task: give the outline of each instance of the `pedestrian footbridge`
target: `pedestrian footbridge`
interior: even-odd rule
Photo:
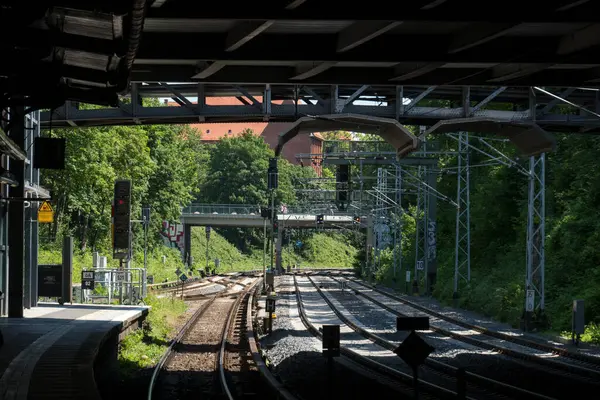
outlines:
[[[240,227],[262,227],[269,220],[261,217],[260,206],[252,205],[227,205],[205,204],[194,204],[182,209],[180,220],[184,226]],[[317,212],[299,208],[289,208],[283,212],[278,212],[277,217],[281,229],[290,228],[317,228]],[[346,227],[354,225],[354,214],[337,212],[333,213],[322,211],[323,223],[319,224],[319,228],[334,228]],[[367,217],[360,216],[362,226],[366,223]]]

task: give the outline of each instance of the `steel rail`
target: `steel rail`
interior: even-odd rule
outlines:
[[[147,400],[152,400],[153,392],[160,373],[164,365],[170,358],[172,356],[174,347],[180,342],[190,329],[205,312],[214,302],[219,297],[223,294],[218,293],[200,307],[184,325],[180,330],[174,339],[172,339],[167,349],[155,367],[148,387]]]
[[[383,364],[361,355],[354,351],[346,347],[340,346],[340,351],[342,355],[355,362],[365,368],[381,375],[387,378],[391,378],[397,385],[398,381],[412,389],[414,378],[410,375],[397,370]],[[300,318],[307,330],[322,341],[322,334],[310,321],[305,311],[301,293],[297,283],[296,276],[293,276]],[[420,384],[425,387],[425,390],[438,398],[456,399],[457,393],[427,381],[419,379]],[[471,398],[466,397],[467,400],[475,400]]]
[[[385,296],[430,315],[440,319],[485,335],[517,344],[523,346],[532,348],[548,352],[583,363],[590,364],[596,367],[600,367],[600,358],[570,351],[530,340],[521,337],[509,335],[447,316],[443,314],[396,295],[390,293],[358,280],[350,278],[345,278],[351,281]],[[523,358],[527,360],[533,360],[538,363],[551,368],[560,369],[567,372],[577,372],[595,379],[600,379],[600,371],[582,366],[567,364],[559,361],[546,359],[529,355],[516,351],[492,346],[491,349],[516,358]],[[454,337],[459,340],[471,340],[481,343],[479,340],[466,338],[461,335],[457,335],[444,329],[435,327],[434,329],[445,335]],[[361,293],[362,296],[385,309],[398,315],[402,314],[365,294]]]
[[[465,374],[466,381],[475,384],[484,389],[491,387],[500,392],[497,394],[511,396],[515,395],[525,397],[529,399],[553,400],[553,398],[539,394],[507,384],[481,375],[466,371]],[[321,296],[340,319],[350,327],[361,335],[392,351],[396,348],[395,344],[384,339],[353,323],[339,311],[315,283],[310,276],[306,276]],[[436,360],[426,359],[425,364],[430,367],[456,377],[458,368]]]
[[[278,398],[284,400],[300,400],[295,396],[279,381],[275,377],[267,366],[260,354],[255,336],[254,326],[252,314],[252,307],[256,298],[255,296],[260,286],[260,280],[255,289],[254,293],[250,293],[248,301],[248,307],[246,313],[247,339],[253,359],[261,375],[268,385],[273,393],[276,393]]]

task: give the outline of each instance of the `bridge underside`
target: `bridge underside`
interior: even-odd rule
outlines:
[[[0,88],[8,105],[23,104],[51,109],[68,100],[115,105],[117,92],[128,91],[127,82],[181,82],[230,84],[343,85],[416,85],[597,86],[600,81],[600,26],[597,22],[597,3],[589,0],[548,0],[526,8],[521,0],[487,1],[484,10],[478,0],[415,0],[403,3],[399,13],[397,3],[381,0],[363,2],[302,0],[265,0],[258,2],[202,2],[195,0],[91,0],[86,2],[67,0],[41,0],[36,3],[3,1],[0,23],[5,33],[1,49],[6,62],[0,68]]]
[[[403,2],[399,12],[397,2],[379,0],[364,2],[302,0],[239,2],[233,7],[227,2],[200,2],[193,0],[155,0],[146,15],[143,38],[132,75],[134,81],[302,84],[327,84],[386,85],[390,84],[447,85],[566,85],[597,84],[600,77],[599,26],[594,20],[597,13],[593,1],[569,0],[549,0],[525,6],[522,1],[510,0],[485,2],[466,0],[418,0]],[[189,46],[199,42],[202,46]]]

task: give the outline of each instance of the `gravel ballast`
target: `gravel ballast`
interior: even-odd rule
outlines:
[[[472,345],[428,331],[419,333],[429,343],[437,349],[430,356],[442,362],[458,367],[463,367],[474,373],[505,382],[518,387],[542,393],[555,398],[568,398],[572,392],[566,388],[575,383],[571,377],[556,371],[551,371],[523,361],[518,361],[491,351],[480,349]],[[395,315],[382,309],[362,296],[357,296],[353,293],[355,288],[392,308],[406,315],[424,315],[419,311],[401,304],[394,300],[353,283],[348,284],[350,290],[326,289],[340,286],[328,277],[313,277],[314,282],[324,287],[328,295],[335,299],[343,305],[342,313],[351,315],[358,320],[360,326],[380,336],[386,340],[397,343],[404,339],[407,334],[395,332]],[[457,326],[449,326],[450,322],[431,318],[431,324],[447,329],[461,332],[461,334],[470,335],[478,339],[482,339],[482,335]],[[598,390],[598,385],[588,380],[577,380],[577,388],[582,389]],[[512,344],[493,339],[503,346],[511,346]],[[540,354],[539,350],[525,348],[533,354]],[[438,321],[447,324],[442,326]]]
[[[299,318],[293,278],[289,276],[278,276],[276,280],[276,287],[278,292],[276,313],[277,317],[274,322],[272,335],[260,337],[261,348],[266,349],[267,357],[273,366],[273,370],[291,391],[304,399],[325,399],[329,400],[333,398],[356,399],[364,399],[375,394],[380,398],[403,398],[399,393],[386,386],[364,377],[360,374],[335,362],[332,374],[332,380],[328,379],[329,368],[321,352],[322,343],[307,331]],[[363,338],[355,335],[353,339],[358,342],[365,342]],[[307,280],[302,284],[307,287]]]

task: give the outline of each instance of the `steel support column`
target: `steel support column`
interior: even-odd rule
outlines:
[[[8,221],[9,268],[8,275],[9,284],[8,291],[8,317],[23,318],[24,292],[23,282],[24,278],[24,232],[25,228],[24,205],[23,201],[14,201],[9,204]],[[18,147],[24,150],[25,138],[25,115],[23,106],[11,108],[10,122],[11,124],[10,133],[10,137]],[[9,188],[9,197],[21,199],[25,197],[25,188],[24,181],[25,165],[24,161],[13,159],[10,162],[10,172],[14,174],[18,186]]]
[[[39,203],[31,201],[25,210],[25,222],[24,239],[25,243],[24,272],[24,308],[36,307],[37,303],[37,271],[38,249],[38,233],[37,210]],[[28,132],[25,139],[25,149],[27,149],[27,156],[29,160],[33,160],[33,154],[35,150],[33,145],[36,138],[40,136],[39,119],[39,111],[28,113],[25,117],[25,128]],[[24,181],[29,184],[31,188],[39,188],[39,170],[33,167],[33,163],[26,164]],[[32,191],[25,196],[34,199],[38,197],[37,191]]]
[[[417,175],[418,179],[416,210],[415,253],[415,265],[414,278],[419,284],[422,277],[427,277],[427,254],[426,252],[427,242],[428,198],[429,200],[428,188],[424,184],[427,174],[427,166],[419,166]]]
[[[34,207],[34,203],[30,203],[29,206],[24,209],[25,224],[24,225],[24,268],[23,291],[23,307],[29,309],[31,308],[31,300],[32,292],[31,294],[32,268],[32,232],[31,228],[34,215],[32,207]]]
[[[396,202],[394,221],[393,250],[393,276],[396,280],[397,273],[401,273],[402,269],[402,237],[403,239],[402,230],[403,219],[402,198],[402,167],[396,164],[395,177],[395,204]]]
[[[283,263],[282,252],[283,233],[284,227],[280,226],[277,233],[276,238],[276,253],[275,266],[278,271],[279,271],[283,268],[282,261]]]
[[[427,203],[426,250],[426,292],[429,296],[432,294],[437,278],[437,205],[438,197],[436,196],[437,188],[437,173],[429,169],[427,177],[428,193]]]
[[[378,168],[377,181],[377,189],[375,217],[376,221],[374,226],[376,235],[375,248],[375,259],[373,265],[372,275],[381,268],[381,252],[385,246],[384,235],[384,231],[387,224],[387,214],[386,210],[387,208],[384,196],[387,196],[387,176],[386,171],[381,168]]]
[[[545,235],[545,154],[535,157],[530,157],[530,170],[528,200],[527,237],[526,270],[526,289],[534,291],[534,302],[533,311],[543,312],[545,305],[544,280],[545,280],[545,247],[544,243]]]
[[[453,297],[458,299],[459,291],[459,282],[463,280],[469,283],[471,274],[470,261],[470,165],[469,148],[468,144],[469,138],[468,133],[462,131],[458,136],[457,177],[457,200],[455,235],[455,254],[454,277],[454,292]]]

